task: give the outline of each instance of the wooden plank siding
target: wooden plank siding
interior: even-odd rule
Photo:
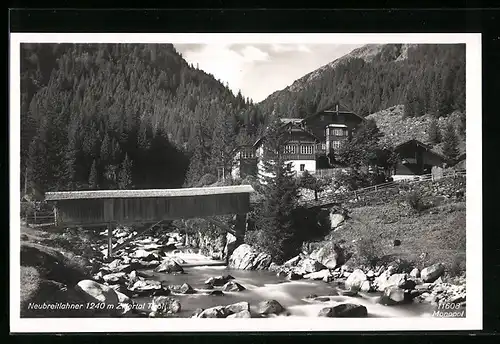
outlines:
[[[172,220],[186,218],[196,218],[234,214],[246,214],[250,208],[250,192],[238,192],[237,188],[234,193],[223,192],[225,193],[195,194],[184,196],[156,197],[125,197],[82,199],[50,199],[56,202],[57,216],[57,224],[65,226],[94,225],[102,225],[112,222],[123,224],[146,223],[156,222],[160,220]]]

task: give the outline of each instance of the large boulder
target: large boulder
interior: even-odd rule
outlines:
[[[243,301],[241,302],[240,302],[232,304],[225,306],[225,311],[230,314],[237,313],[244,311],[250,311],[250,306],[248,302]]]
[[[234,251],[230,257],[228,266],[229,268],[245,270],[263,270],[268,268],[271,263],[271,256],[265,253],[257,251],[247,244],[240,244]]]
[[[425,282],[431,283],[438,279],[441,275],[443,275],[445,268],[442,264],[438,263],[425,268],[421,271],[421,279]]]
[[[120,303],[118,295],[114,289],[108,286],[104,285],[92,280],[82,280],[75,285],[75,290],[79,293],[84,300],[90,304],[96,305],[96,311],[100,311],[101,309],[99,305],[104,304],[103,310],[107,311],[119,309],[118,304]]]
[[[337,213],[330,213],[329,219],[330,221],[330,226],[332,230],[335,230],[345,219],[344,215]]]
[[[329,244],[319,248],[315,250],[311,253],[310,257],[317,260],[325,266],[330,269],[334,269],[344,264],[346,260],[345,257],[344,251],[339,245],[335,244]]]
[[[155,272],[176,273],[184,273],[183,269],[174,259],[170,258],[164,258],[160,265],[154,269]]]
[[[325,266],[318,261],[314,259],[310,258],[304,258],[299,261],[295,269],[293,270],[298,274],[306,275],[304,274],[306,274],[318,272],[326,268]]]
[[[278,315],[286,311],[285,310],[285,309],[278,301],[274,300],[267,300],[259,303],[257,308],[257,312],[260,314],[265,315],[274,314]]]
[[[359,269],[355,269],[348,277],[346,281],[345,282],[345,287],[350,290],[360,290],[362,285],[367,279],[367,277],[363,271]]]
[[[344,303],[346,304],[340,304],[333,307],[328,307],[324,308],[319,312],[318,316],[321,317],[366,317],[368,314],[366,307],[358,304]]]

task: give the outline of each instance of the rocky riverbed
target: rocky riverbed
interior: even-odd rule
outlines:
[[[422,270],[402,271],[393,266],[370,269],[354,269],[344,265],[340,254],[320,255],[316,252],[312,255],[300,254],[279,266],[273,263],[268,255],[256,251],[246,244],[239,245],[231,254],[227,267],[224,261],[212,259],[201,254],[195,249],[185,246],[186,239],[177,233],[170,233],[163,239],[147,237],[133,241],[115,254],[113,259],[101,264],[90,279],[80,281],[75,288],[79,296],[88,303],[95,305],[97,312],[116,317],[246,318],[283,316],[328,317],[399,317],[432,316],[432,312],[439,304],[452,303],[465,308],[465,277],[452,282],[443,282],[444,267],[437,263]],[[115,230],[117,236],[125,239],[133,234],[123,229]],[[113,305],[98,309],[100,304]],[[104,244],[96,249],[105,250]]]

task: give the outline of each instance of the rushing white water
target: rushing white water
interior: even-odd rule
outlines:
[[[422,304],[410,304],[394,306],[386,306],[378,303],[379,294],[373,293],[360,293],[356,297],[340,296],[336,286],[320,281],[306,280],[288,281],[278,277],[271,271],[252,271],[227,269],[223,262],[213,260],[197,253],[187,252],[182,252],[168,255],[177,260],[185,270],[185,274],[174,275],[147,271],[152,279],[165,281],[169,284],[180,284],[187,283],[197,290],[196,294],[174,295],[181,302],[182,310],[179,314],[180,317],[190,317],[197,308],[207,308],[220,305],[226,305],[242,301],[248,301],[254,312],[258,303],[265,300],[275,299],[287,309],[287,316],[302,317],[316,317],[321,309],[343,303],[353,303],[365,306],[368,310],[368,317],[413,317],[430,316],[431,311],[430,306]],[[242,285],[247,289],[237,292],[224,292],[221,296],[207,295],[208,290],[204,283],[208,278],[228,274],[234,277],[234,281]],[[312,294],[322,297],[320,301],[307,297]],[[150,298],[139,298],[137,302],[150,302]]]

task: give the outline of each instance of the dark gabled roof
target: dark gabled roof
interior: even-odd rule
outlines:
[[[402,147],[405,146],[412,144],[414,144],[423,148],[435,155],[439,157],[444,160],[447,160],[445,156],[433,150],[432,147],[418,140],[414,139],[410,139],[410,140],[404,142],[394,147],[396,148],[393,149],[397,150]]]
[[[339,102],[337,103],[330,104],[319,110],[315,113],[304,118],[302,121],[305,122],[311,118],[315,117],[325,112],[335,112],[336,110],[337,104],[338,106],[338,112],[342,114],[348,114],[353,115],[359,118],[364,122],[365,118],[349,110],[343,105]]]
[[[45,200],[50,201],[85,199],[94,199],[127,198],[169,197],[198,196],[211,195],[215,195],[231,193],[250,193],[254,191],[252,187],[248,185],[239,185],[237,186],[211,187],[199,188],[160,189],[134,190],[101,190],[81,191],[47,192],[45,195]]]
[[[292,122],[287,122],[289,123],[285,123],[279,128],[283,130],[287,127],[290,127],[291,130],[296,131],[301,131],[305,133],[314,139],[314,140],[318,143],[322,141],[315,135],[309,131],[306,130],[302,127]],[[258,139],[254,144],[254,147],[257,147],[262,141],[265,137],[265,135],[264,135]]]

